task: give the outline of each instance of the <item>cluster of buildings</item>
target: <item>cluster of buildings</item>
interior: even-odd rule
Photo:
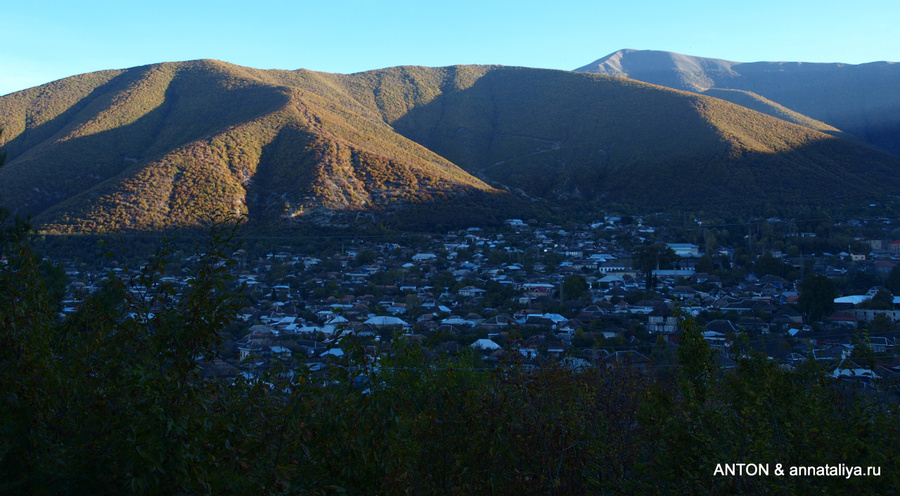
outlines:
[[[665,231],[634,222],[623,226],[616,217],[604,221],[569,229],[512,219],[503,231],[487,232],[477,228],[431,236],[345,239],[318,253],[302,252],[278,239],[266,252],[239,251],[232,276],[248,293],[248,302],[230,331],[223,334],[223,354],[212,367],[217,375],[253,374],[273,363],[317,369],[345,353],[340,340],[348,336],[373,353],[389,353],[392,341],[399,336],[422,343],[429,353],[455,353],[470,349],[486,367],[512,355],[534,367],[553,361],[573,367],[648,367],[673,365],[682,315],[693,315],[704,327],[704,336],[721,354],[725,367],[739,350],[733,346],[739,336],[771,357],[787,364],[810,357],[844,362],[852,355],[854,330],[866,317],[810,323],[798,309],[798,280],[749,272],[737,281],[696,269],[705,247],[668,237]],[[632,247],[651,239],[677,255],[676,267],[647,272],[635,268]],[[867,372],[878,378],[900,370],[900,362],[892,358],[896,337],[891,329],[870,339],[884,360],[882,370]],[[102,274],[86,275],[69,266],[73,291],[63,312],[77,310],[76,290],[87,290]],[[827,265],[827,257],[818,258],[813,268],[822,273],[847,270]],[[171,274],[168,281],[183,284],[190,282],[178,274]],[[721,247],[715,255],[728,258],[735,250]],[[847,261],[856,264],[885,262],[864,258]],[[892,308],[891,321],[900,318]],[[841,308],[842,316],[853,309]]]

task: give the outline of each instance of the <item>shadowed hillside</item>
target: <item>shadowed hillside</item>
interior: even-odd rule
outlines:
[[[900,155],[900,63],[878,62],[856,65],[833,63],[767,62],[741,63],[652,50],[621,50],[580,68],[575,71],[625,77],[682,90],[703,93],[743,105],[748,102],[745,95],[721,90],[737,90],[754,94],[807,117],[824,123],[895,154]],[[764,110],[757,107],[750,107],[780,118],[786,118],[780,109]],[[798,121],[795,117],[787,117],[790,121],[828,132],[816,124]]]
[[[574,198],[636,204],[657,208],[717,205],[744,209],[773,204],[808,204],[857,201],[872,193],[897,191],[893,174],[899,161],[839,139],[718,100],[665,90],[623,79],[516,68],[495,68],[468,88],[444,94],[392,123],[399,132],[425,145],[474,174],[542,198]]]

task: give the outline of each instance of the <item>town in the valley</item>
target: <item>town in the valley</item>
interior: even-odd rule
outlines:
[[[853,381],[863,386],[900,378],[897,322],[900,318],[900,243],[896,223],[889,218],[791,220],[771,219],[749,222],[716,224],[657,216],[609,216],[586,225],[551,225],[531,220],[509,219],[503,227],[490,230],[471,228],[441,234],[344,236],[326,239],[262,238],[239,239],[231,272],[237,290],[246,292],[246,302],[233,324],[223,333],[220,357],[203,359],[203,374],[225,378],[256,377],[272,367],[318,372],[343,355],[348,338],[374,355],[389,354],[396,338],[419,342],[430,356],[469,353],[485,369],[512,358],[526,367],[665,369],[676,365],[681,319],[692,315],[723,368],[732,368],[741,355],[756,351],[788,368],[813,359],[836,380]],[[80,301],[111,275],[130,281],[135,296],[154,291],[137,283],[138,270],[114,254],[99,265],[75,257],[58,260],[70,280],[62,314],[78,311]],[[188,284],[187,269],[200,255],[179,252],[163,280],[177,287]]]

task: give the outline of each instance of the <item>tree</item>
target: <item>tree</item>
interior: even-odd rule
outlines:
[[[682,320],[679,326],[680,332],[680,345],[677,350],[678,362],[680,366],[679,375],[679,385],[682,393],[687,400],[701,406],[705,403],[709,384],[714,370],[714,353],[704,338],[699,324],[691,316]]]
[[[722,370],[694,318],[683,319],[676,367],[636,369],[626,363],[569,369],[565,360],[532,368],[514,351],[486,368],[486,362],[467,350],[454,354],[434,354],[406,335],[396,334],[387,353],[374,356],[369,342],[348,334],[337,345],[347,353],[315,370],[275,362],[253,379],[208,377],[200,374],[217,356],[218,339],[241,304],[243,288],[234,286],[229,233],[216,232],[184,286],[168,282],[172,250],[160,250],[131,281],[111,275],[107,284],[87,298],[79,312],[59,320],[46,279],[26,237],[6,247],[7,259],[0,271],[0,494],[650,494],[889,493],[900,484],[896,440],[900,435],[899,413],[882,395],[854,394],[807,363],[790,372],[749,348],[734,370]],[[715,467],[735,459],[789,466],[833,466],[849,459],[861,466],[885,467],[880,477],[721,477]],[[673,363],[675,351],[658,335],[651,356],[657,364]],[[576,346],[596,346],[581,328],[572,340]],[[625,338],[617,337],[605,345],[620,352]],[[465,340],[487,337],[487,330],[478,330]],[[510,336],[529,330],[514,326]],[[856,351],[865,352],[863,334]]]
[[[590,288],[585,278],[581,275],[575,274],[567,277],[562,284],[562,288],[561,301],[581,299],[585,292],[589,292]]]
[[[672,365],[676,363],[676,353],[674,347],[670,346],[666,339],[662,334],[658,334],[651,350],[650,357],[655,363],[657,365]]]
[[[594,339],[586,335],[583,329],[579,328],[575,332],[572,342],[572,345],[577,348],[589,348],[594,346]]]
[[[0,205],[0,258],[4,255],[4,251],[21,242],[30,230],[30,223],[27,219],[23,219],[18,216],[13,217],[10,211]],[[0,167],[4,166],[7,155],[5,151],[0,151]],[[1,137],[4,129],[0,128],[0,135]]]
[[[376,258],[376,254],[373,250],[369,249],[365,249],[357,252],[354,262],[356,267],[372,264]]]
[[[884,285],[891,293],[896,294],[900,294],[900,264],[893,267],[885,280]]]
[[[869,331],[873,334],[879,335],[895,331],[896,329],[896,325],[892,319],[883,313],[876,313],[869,325]]]
[[[640,245],[633,249],[632,258],[632,264],[634,268],[641,270],[645,278],[645,288],[648,292],[653,290],[653,271],[659,269],[672,269],[677,261],[677,256],[671,248],[661,244],[657,243],[655,244],[646,244]]]
[[[699,273],[703,273],[712,274],[715,269],[715,265],[712,258],[708,253],[699,258],[696,267],[696,271]]]
[[[879,288],[875,295],[870,299],[861,303],[859,306],[861,308],[879,310],[892,310],[894,307],[893,300],[893,296],[890,291],[889,291],[884,288]]]
[[[108,284],[85,300],[79,312],[62,321],[57,319],[51,292],[26,240],[8,246],[8,262],[0,268],[0,397],[0,493],[48,494],[209,493],[215,487],[226,492],[236,474],[246,471],[236,463],[267,429],[257,429],[246,423],[252,419],[239,411],[266,399],[244,387],[228,388],[224,384],[200,379],[199,360],[216,357],[221,332],[225,330],[241,305],[240,294],[231,290],[229,270],[233,248],[214,240],[190,274],[190,282],[179,292],[162,278],[170,251],[163,250],[143,267],[133,284],[111,275]],[[232,476],[214,467],[224,462]],[[250,436],[233,436],[236,427]]]
[[[875,355],[873,351],[868,333],[864,332],[857,332],[852,336],[851,341],[853,347],[850,358],[860,364],[869,367],[874,367],[875,361]],[[884,317],[881,313],[879,316]]]
[[[798,288],[800,292],[798,303],[800,310],[806,313],[811,321],[818,321],[834,312],[834,300],[838,295],[836,287],[832,280],[825,275],[815,274],[809,274],[801,282]]]

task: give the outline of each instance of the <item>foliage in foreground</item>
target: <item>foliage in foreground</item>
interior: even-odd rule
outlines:
[[[393,355],[379,357],[349,337],[340,344],[347,354],[323,371],[291,374],[272,366],[259,380],[206,380],[199,372],[216,353],[220,335],[240,305],[239,292],[230,284],[227,236],[218,232],[193,271],[191,285],[179,295],[163,279],[167,257],[165,250],[144,268],[134,287],[115,276],[72,317],[60,322],[41,269],[25,242],[10,243],[7,263],[0,267],[0,492],[34,494],[502,494],[743,493],[884,492],[898,485],[896,440],[900,435],[896,405],[869,391],[834,384],[811,364],[799,371],[784,371],[760,356],[743,359],[736,370],[720,374],[713,355],[689,319],[684,326],[678,368],[656,373],[625,368],[572,371],[556,366],[532,370],[513,360],[486,371],[470,355],[437,356],[399,337],[393,343]],[[881,477],[714,476],[718,464],[751,463],[814,466],[880,466]]]

